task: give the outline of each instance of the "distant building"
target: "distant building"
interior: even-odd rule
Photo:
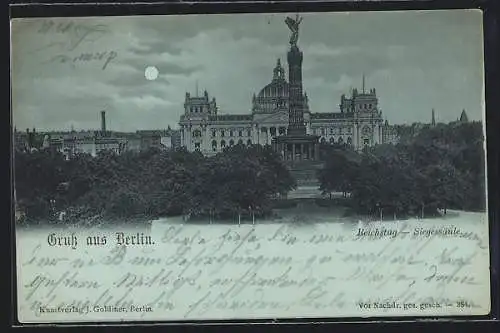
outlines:
[[[466,109],[462,110],[462,112],[459,119],[460,122],[468,122],[468,117],[465,110]]]
[[[164,130],[143,130],[137,131],[141,138],[141,145],[142,149],[157,148],[161,149],[168,150],[172,149],[172,129],[166,129]]]
[[[26,129],[26,132],[21,132],[14,128],[13,138],[13,143],[15,150],[20,151],[29,151],[41,149],[43,140],[41,134],[37,132],[34,127],[30,132],[30,129]]]
[[[172,143],[172,147],[173,149],[177,149],[181,147],[182,147],[181,142],[181,134],[180,130],[173,130],[172,133],[171,137]]]
[[[120,154],[126,151],[143,151],[151,148],[168,149],[172,149],[172,134],[174,131],[170,129],[164,130],[158,130],[136,131],[136,133],[109,131],[106,126],[106,116],[105,111],[101,111],[101,126],[100,130],[95,130],[77,131],[73,130],[65,132],[56,132],[36,133],[34,129],[25,133],[14,132],[14,140],[16,149],[26,151],[36,147],[62,153],[66,159],[71,159],[75,154],[85,153],[94,156],[103,151],[111,151],[117,154]]]
[[[399,141],[399,137],[398,132],[396,127],[394,126],[389,125],[387,120],[386,120],[383,128],[382,135],[382,142],[385,144],[397,144]]]
[[[141,151],[141,136],[137,133],[123,133],[121,134],[117,134],[117,136],[124,138],[125,142],[125,151],[133,151],[137,152]]]
[[[111,151],[116,154],[120,154],[126,150],[126,141],[124,138],[116,137],[96,137],[94,143],[96,155],[97,154],[101,153],[99,152],[107,151]]]
[[[21,151],[25,151],[28,150],[28,145],[29,147],[28,140],[28,134],[24,132],[18,132],[17,129],[14,129],[13,138],[13,142],[15,150]],[[29,132],[29,128],[27,131]]]

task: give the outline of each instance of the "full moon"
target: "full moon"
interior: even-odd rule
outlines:
[[[154,66],[147,66],[145,70],[145,76],[147,80],[155,80],[158,76],[159,72],[157,68]]]

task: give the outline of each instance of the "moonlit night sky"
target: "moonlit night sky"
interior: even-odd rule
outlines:
[[[140,129],[176,128],[183,109],[185,93],[196,94],[197,85],[200,95],[205,88],[217,101],[221,114],[250,114],[252,96],[271,81],[277,58],[281,59],[287,73],[286,55],[290,33],[284,21],[288,13],[275,14],[192,15],[176,16],[103,17],[64,19],[20,19],[12,23],[12,89],[13,123],[19,130],[36,127],[38,131],[100,128],[100,110],[107,110],[107,129],[118,131],[134,131]],[[430,122],[433,107],[438,123],[456,120],[464,108],[470,119],[481,120],[483,116],[483,66],[482,13],[476,10],[449,10],[443,11],[329,13],[303,13],[298,44],[304,53],[303,82],[312,112],[338,112],[341,95],[356,87],[361,90],[363,72],[367,89],[376,88],[384,118],[394,123]],[[154,71],[144,74],[148,66],[155,66],[159,74]],[[84,55],[95,54],[90,58]]]

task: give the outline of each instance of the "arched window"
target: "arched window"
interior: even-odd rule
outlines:
[[[223,139],[220,144],[222,149],[226,147],[226,143]]]
[[[229,142],[229,146],[233,146],[234,145],[234,141],[231,139]]]
[[[322,137],[320,142],[324,144],[325,142],[326,144],[326,139],[323,137]]]
[[[216,135],[216,130],[212,130],[212,137],[215,137]]]
[[[201,137],[201,132],[200,130],[196,130],[193,132],[193,136],[196,137]]]
[[[230,136],[231,138],[234,134],[233,130],[230,130]]]
[[[248,146],[252,145],[252,141],[249,139],[248,141],[247,139],[247,144]]]
[[[338,142],[339,144],[343,144],[344,142],[343,138],[341,137],[339,137]]]
[[[271,127],[270,130],[270,135],[272,136],[276,136],[276,129],[275,127]]]
[[[330,145],[331,144],[334,144],[335,142],[334,136],[333,138],[332,136],[329,140]]]
[[[251,136],[251,130],[247,130],[247,136]]]
[[[221,130],[221,137],[224,137],[225,135],[225,131],[223,130]]]
[[[217,142],[218,141],[214,140],[212,142],[212,147],[213,151],[216,151],[217,149]]]
[[[261,130],[262,133],[267,133],[267,128],[266,127],[262,127]]]
[[[243,136],[243,131],[240,130],[238,133],[238,136],[241,137]]]
[[[334,128],[330,128],[330,134],[335,134],[335,129]]]
[[[239,140],[238,141],[238,145],[243,145],[243,140],[241,139]]]
[[[347,138],[347,143],[348,145],[352,145],[352,138],[350,137]]]

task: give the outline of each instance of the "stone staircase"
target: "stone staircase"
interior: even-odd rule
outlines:
[[[290,162],[287,165],[292,175],[296,181],[298,186],[319,187],[319,182],[317,178],[317,172],[322,168],[323,164],[322,162],[314,161],[296,161]]]
[[[302,185],[304,186],[299,186],[294,190],[289,192],[287,196],[287,199],[291,200],[298,199],[320,199],[324,197],[320,191],[318,186],[312,186]]]

